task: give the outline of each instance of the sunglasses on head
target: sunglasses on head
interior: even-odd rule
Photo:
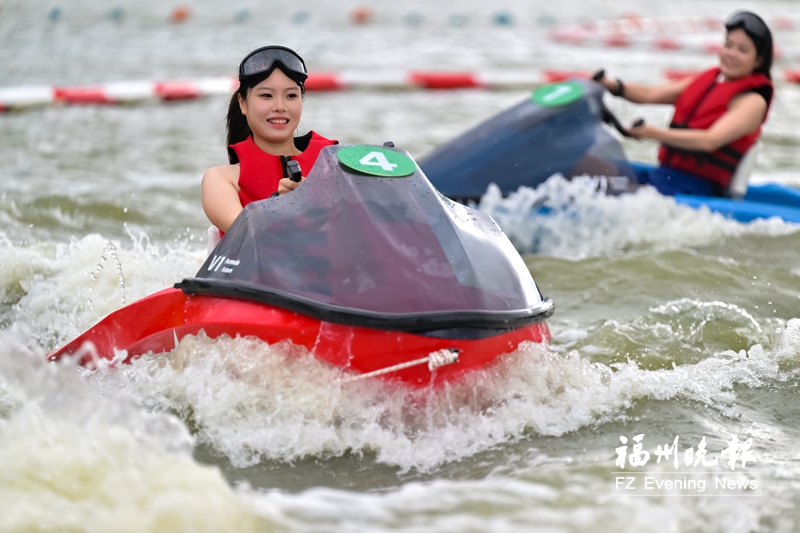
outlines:
[[[308,74],[304,61],[292,50],[285,47],[273,45],[260,48],[247,55],[242,61],[239,68],[239,76],[240,80],[244,78],[268,72],[276,68],[276,62],[281,64],[286,74],[291,78],[301,82],[306,81]]]
[[[752,37],[756,37],[762,41],[766,40],[770,34],[770,31],[762,19],[753,13],[745,11],[735,14],[726,22],[725,27],[728,31],[739,28],[744,29],[746,33]]]

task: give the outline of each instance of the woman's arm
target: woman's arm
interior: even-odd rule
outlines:
[[[674,104],[678,97],[694,79],[693,77],[688,77],[680,80],[657,86],[648,86],[632,83],[623,83],[621,96],[626,99],[634,103],[647,104]],[[606,76],[597,81],[600,83],[613,94],[617,94],[620,88],[618,80],[610,79]]]
[[[627,129],[632,136],[638,139],[650,138],[676,148],[707,152],[712,152],[756,130],[762,122],[767,111],[767,104],[762,95],[752,92],[741,95],[732,101],[727,112],[721,117],[708,129],[683,129],[661,128],[647,124]]]
[[[222,231],[227,232],[230,226],[242,210],[237,188],[239,169],[239,165],[229,165],[225,166],[213,167],[205,172],[202,179],[202,203],[204,211],[209,221]]]

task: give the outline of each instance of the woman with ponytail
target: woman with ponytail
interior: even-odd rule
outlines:
[[[288,161],[297,161],[304,176],[310,171],[321,149],[337,142],[320,136],[313,131],[301,136],[294,136],[301,117],[305,81],[308,75],[304,61],[297,53],[286,47],[272,45],[257,49],[246,56],[239,66],[239,88],[231,97],[227,118],[227,138],[229,165],[213,167],[205,172],[202,182],[202,204],[208,219],[222,232],[226,232],[246,204],[276,195],[288,193],[302,183],[288,178]]]

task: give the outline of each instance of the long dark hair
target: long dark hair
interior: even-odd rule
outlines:
[[[226,121],[227,137],[226,142],[226,146],[230,146],[239,142],[246,140],[252,133],[247,121],[246,117],[242,114],[239,102],[239,95],[245,100],[252,88],[268,77],[274,69],[254,77],[240,82],[239,88],[232,95],[229,103]],[[231,164],[239,163],[234,150],[228,149],[228,157]],[[305,93],[305,87],[303,83],[293,79],[301,89],[301,95]],[[275,68],[279,69],[290,77],[294,77],[278,65]]]
[[[753,70],[754,73],[761,73],[771,80],[771,70],[774,54],[774,45],[771,31],[763,19],[756,14],[748,11],[743,11],[733,15],[725,25],[727,33],[735,29],[741,28],[751,40],[756,48],[757,58],[761,58],[761,64]]]
[[[761,73],[771,80],[771,69],[773,61],[773,43],[771,34],[770,32],[760,50],[759,50],[757,41],[754,41],[758,52],[758,57],[761,57],[762,61],[760,66],[754,69],[754,73]]]

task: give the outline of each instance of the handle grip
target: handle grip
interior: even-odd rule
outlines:
[[[295,160],[289,160],[286,165],[289,179],[295,182],[300,182],[302,178],[302,175],[299,163]]]

